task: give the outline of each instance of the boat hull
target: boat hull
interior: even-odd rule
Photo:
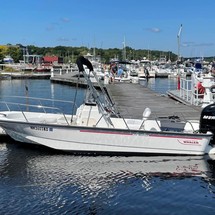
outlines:
[[[202,155],[206,153],[212,135],[204,134],[189,134],[173,132],[165,132],[133,130],[123,129],[113,129],[107,128],[70,126],[49,124],[43,124],[13,121],[1,121],[0,124],[6,132],[9,135],[15,140],[28,143],[41,145],[55,149],[65,151],[91,152],[110,153],[138,153],[161,154],[171,154],[194,155]]]

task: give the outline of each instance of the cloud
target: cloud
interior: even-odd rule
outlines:
[[[194,42],[185,42],[181,44],[183,47],[189,47],[194,45]]]
[[[207,46],[213,46],[215,44],[213,43],[200,43],[195,45],[196,46],[201,46],[199,47],[205,46],[209,47]]]
[[[54,25],[50,25],[46,27],[46,30],[48,31],[52,31],[56,28],[55,27]]]
[[[145,30],[155,33],[160,33],[161,31],[162,30],[156,27],[151,27],[153,28],[146,28]]]
[[[70,19],[66,17],[62,17],[64,18],[61,18],[61,21],[65,23],[69,23],[70,21]]]
[[[53,22],[49,24],[46,28],[47,31],[52,31],[56,29],[58,26],[59,28],[59,23],[55,22]]]
[[[154,32],[157,33],[162,31],[158,28],[151,28],[150,30],[152,31],[150,32]]]
[[[205,47],[214,46],[214,43],[199,43],[189,42],[185,42],[181,45],[184,47]]]
[[[63,42],[67,42],[71,41],[67,38],[61,37],[56,40],[58,41]]]
[[[55,29],[60,27],[62,25],[58,22],[53,22],[49,24],[46,28],[47,31],[51,31],[55,30]],[[70,21],[70,19],[65,17],[60,19],[61,23],[69,23]]]

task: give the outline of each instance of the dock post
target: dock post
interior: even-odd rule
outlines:
[[[177,89],[180,90],[180,75],[178,75],[178,80]]]
[[[54,68],[52,66],[51,71],[51,77],[54,77]]]

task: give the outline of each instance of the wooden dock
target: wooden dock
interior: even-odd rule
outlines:
[[[0,72],[0,79],[10,79],[8,78],[13,79],[50,79],[51,74],[49,71],[48,73],[38,72],[37,73],[33,72],[6,72],[2,71],[4,72]]]
[[[126,118],[142,118],[142,114],[145,108],[148,107],[152,110],[152,117],[159,117],[170,116],[175,115],[188,120],[191,119],[200,119],[201,108],[196,106],[181,103],[180,101],[173,99],[166,94],[159,94],[144,86],[139,84],[127,83],[120,82],[116,82],[113,84],[106,85],[107,90],[121,115]],[[70,75],[67,74],[55,77],[52,77],[51,80],[53,82],[72,85],[75,86],[77,82],[77,77],[73,77]],[[79,82],[79,86],[86,87],[86,83],[82,78]]]
[[[108,91],[112,98],[116,106],[123,117],[134,118],[141,118],[143,112],[146,107],[150,108],[154,117],[158,117],[169,116],[175,115],[188,120],[191,119],[200,119],[201,108],[196,106],[186,105],[175,100],[170,98],[168,95],[160,94],[154,92],[148,88],[139,84],[121,83],[114,83],[107,86]]]
[[[83,88],[87,88],[87,83],[84,77],[79,77],[78,79],[78,73],[74,72],[73,74],[69,73],[68,73],[61,75],[57,75],[53,77],[50,77],[50,80],[55,83],[59,83],[72,86],[77,86],[77,82],[78,84],[78,86]],[[95,87],[99,86],[97,85],[99,84],[95,83]]]

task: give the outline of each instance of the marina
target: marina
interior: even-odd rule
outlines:
[[[215,59],[213,19],[215,0],[207,4],[191,1],[99,1],[57,1],[27,1],[23,4],[19,1],[1,1],[2,32],[0,45],[0,215],[159,215],[215,215]]]
[[[214,214],[213,210],[215,186],[214,181],[215,170],[215,165],[213,160],[207,156],[128,156],[83,156],[57,152],[46,148],[35,146],[30,147],[24,144],[20,144],[14,140],[1,138],[0,149],[0,171],[1,175],[0,180],[1,187],[0,192],[1,196],[0,205],[0,210],[2,214],[26,214],[30,213],[37,214],[41,212],[48,213],[99,214],[120,213],[135,214],[144,212],[149,214],[153,213],[157,214],[162,212],[163,214],[172,213],[177,214],[186,213],[189,207],[190,214],[202,213],[203,214]],[[28,96],[69,100],[75,96],[75,87],[46,80],[20,79],[13,80],[0,80],[1,95],[4,99],[10,95],[26,96],[25,86],[28,86]],[[149,91],[148,97],[154,96],[171,101],[168,97],[164,97],[165,91],[175,89],[178,81],[166,79],[150,79],[147,86],[142,82],[140,86],[135,84],[131,84],[125,89],[136,88],[142,92]],[[130,106],[136,107],[140,111],[133,115],[125,110],[125,114],[138,117],[142,114],[139,105],[130,103]],[[78,97],[80,105],[84,95],[84,89],[79,89]],[[110,87],[123,90],[124,83],[110,85]],[[71,113],[71,105],[65,105],[67,113]],[[133,101],[137,102],[139,96],[133,96]],[[122,111],[127,109],[124,105],[119,105]],[[112,97],[116,96],[112,91]],[[168,208],[162,206],[168,204]],[[15,202],[13,196],[17,197]],[[115,98],[115,102],[120,102]]]
[[[15,140],[26,143],[45,146],[54,149],[63,151],[83,153],[110,154],[153,154],[192,155],[215,154],[215,149],[213,144],[214,128],[209,119],[204,119],[203,116],[214,112],[214,108],[208,109],[209,113],[201,112],[201,120],[193,118],[190,111],[186,113],[183,109],[183,120],[178,114],[176,108],[171,104],[165,102],[168,106],[164,107],[164,103],[143,107],[142,103],[137,105],[141,107],[143,113],[138,118],[125,116],[123,114],[112,98],[105,86],[99,79],[90,61],[82,56],[77,59],[77,65],[80,73],[84,78],[88,87],[84,103],[76,107],[76,96],[75,96],[72,114],[67,114],[61,111],[57,107],[44,105],[42,100],[38,98],[28,98],[28,104],[2,101],[1,106],[5,104],[6,109],[0,112],[0,125],[9,136]],[[125,84],[123,90],[137,96],[137,100],[144,101],[144,98],[138,97],[137,88],[133,91],[125,88]],[[125,98],[135,104],[128,96],[124,95],[118,90],[116,94],[121,98]],[[169,109],[174,108],[174,114],[169,110],[164,116],[161,109]],[[161,102],[151,95],[151,101],[148,100],[146,105],[154,101]],[[39,105],[30,102],[30,99],[38,99]],[[99,90],[96,89],[92,80],[96,81]],[[140,113],[132,105],[132,112]],[[150,109],[157,106],[161,107],[157,111]],[[84,64],[89,69],[89,73],[85,71]],[[187,119],[187,115],[191,115],[192,119]],[[156,115],[153,118],[151,112]],[[79,79],[77,77],[77,87]],[[25,98],[20,97],[20,100]]]
[[[174,115],[179,115],[186,119],[199,119],[201,108],[194,105],[191,105],[178,97],[172,95],[180,94],[177,88],[177,79],[170,79],[170,81],[175,82],[175,89],[167,90],[167,92],[157,93],[147,87],[149,81],[145,80],[141,81],[135,84],[129,82],[125,82],[115,81],[114,84],[109,84],[105,85],[109,94],[112,98],[114,103],[124,117],[134,118],[138,118],[142,116],[143,111],[146,107],[150,107],[152,109],[152,113],[156,116],[161,115],[161,116]],[[71,73],[65,73],[61,75],[56,75],[50,78],[51,83],[57,83],[64,84],[72,86],[76,86],[78,82],[78,86],[86,88],[87,84],[83,77],[77,80],[77,75],[75,76],[71,75]],[[154,82],[154,78],[150,80]],[[96,87],[98,83],[94,83]],[[161,79],[157,79],[162,81],[162,77]],[[168,79],[163,79],[164,80],[169,80]]]

